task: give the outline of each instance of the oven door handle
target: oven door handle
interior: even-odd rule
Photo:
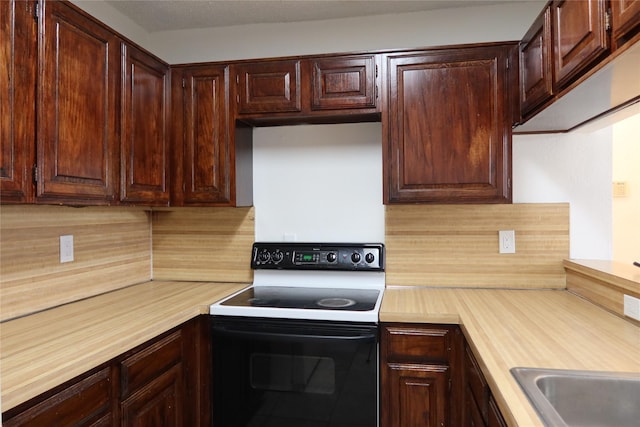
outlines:
[[[212,329],[216,332],[226,335],[241,336],[245,338],[257,339],[266,338],[273,340],[291,340],[304,341],[333,340],[342,340],[354,342],[365,341],[377,341],[377,334],[370,332],[354,335],[321,335],[278,332],[261,332],[241,330],[221,326],[217,326]]]

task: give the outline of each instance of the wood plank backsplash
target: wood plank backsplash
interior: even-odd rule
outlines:
[[[252,273],[250,266],[251,249],[255,234],[254,230],[255,220],[254,208],[207,208],[199,207],[162,210],[155,210],[152,217],[153,241],[153,279],[159,280],[211,281],[224,282],[241,282],[248,283],[252,281]]]
[[[78,208],[50,206],[18,205],[0,207],[0,319],[5,320],[146,281],[151,278],[150,223],[148,213],[139,208],[90,207]],[[61,264],[59,257],[59,235],[74,235],[74,261]]]
[[[569,257],[569,203],[552,204],[447,205],[391,205],[386,207],[386,286],[476,287],[487,288],[566,288],[563,260]],[[498,230],[515,230],[516,254],[499,254]]]

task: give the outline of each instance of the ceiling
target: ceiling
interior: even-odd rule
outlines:
[[[423,11],[456,7],[463,7],[516,2],[507,0],[484,1],[480,0],[446,0],[442,1],[430,0],[371,0],[367,1],[355,0],[219,0],[215,1],[195,0],[107,0],[106,2],[132,20],[148,32],[231,26],[264,23],[276,23],[310,21]]]

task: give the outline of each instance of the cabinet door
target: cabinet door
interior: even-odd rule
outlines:
[[[3,18],[0,22],[0,63],[3,64],[0,79],[0,203],[23,203],[32,201],[33,194],[32,171],[34,164],[35,130],[35,112],[37,48],[37,26],[34,16],[35,2],[26,0],[0,1],[0,10]]]
[[[516,62],[513,57],[516,52],[513,45],[436,50],[402,55],[389,55],[387,61],[389,110],[383,116],[383,166],[385,203],[419,202],[448,203],[506,202],[511,201],[511,128],[515,97],[512,87],[517,87],[517,67],[508,67]]]
[[[121,185],[120,200],[126,202],[160,206],[169,204],[169,193],[167,184],[168,172],[169,106],[169,67],[149,54],[123,43],[122,52],[124,68],[122,73],[121,138]]]
[[[38,172],[37,195],[40,201],[74,201],[84,204],[103,204],[113,202],[116,193],[119,152],[117,118],[120,74],[119,41],[113,33],[64,2],[46,2],[42,30],[42,43],[39,47],[41,61],[38,102],[37,149]]]
[[[555,0],[552,5],[554,52],[554,77],[557,88],[564,85],[584,71],[599,58],[608,52],[609,42],[606,26],[606,0],[589,0],[581,1]]]
[[[182,369],[180,363],[154,379],[123,402],[121,406],[122,427],[179,427],[183,426],[182,401],[183,397],[182,382]]]
[[[362,56],[311,59],[312,77],[312,87],[311,110],[376,108],[376,63],[374,54]]]
[[[623,42],[630,36],[634,34],[640,28],[640,0],[611,0],[612,28],[613,36],[616,41]]]
[[[120,366],[121,372],[121,378],[120,382],[122,403],[121,408],[122,426],[183,426],[183,407],[185,403],[185,398],[182,359],[184,342],[181,328],[160,339],[145,345],[142,349],[122,361]]]
[[[300,75],[301,65],[299,60],[282,60],[241,64],[237,65],[234,72],[237,86],[237,113],[242,114],[288,112],[301,112],[301,85]]]
[[[551,9],[547,7],[534,23],[521,42],[520,49],[520,90],[521,113],[524,117],[537,106],[550,98],[553,93],[552,88],[553,82],[551,54],[552,50],[551,29]]]
[[[446,365],[412,365],[388,364],[382,383],[382,422],[381,427],[439,427],[447,425],[447,403],[448,395],[447,390],[449,373]]]
[[[3,426],[8,427],[20,426],[25,427],[60,426],[109,426],[113,425],[110,411],[112,399],[111,369],[107,367],[92,374],[68,386],[61,391],[33,406],[21,412],[14,417],[10,416],[3,420]]]
[[[176,70],[173,79],[174,94],[181,94],[182,98],[175,97],[174,127],[180,122],[182,131],[175,139],[176,146],[174,157],[176,165],[174,169],[176,183],[172,203],[176,205],[231,205],[231,166],[228,125],[229,121],[228,110],[228,68],[224,66],[208,66]]]

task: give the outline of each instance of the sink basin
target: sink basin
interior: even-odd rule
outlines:
[[[640,373],[627,373],[528,368],[511,368],[512,373],[546,426],[561,427],[607,427],[638,427],[640,423]]]

